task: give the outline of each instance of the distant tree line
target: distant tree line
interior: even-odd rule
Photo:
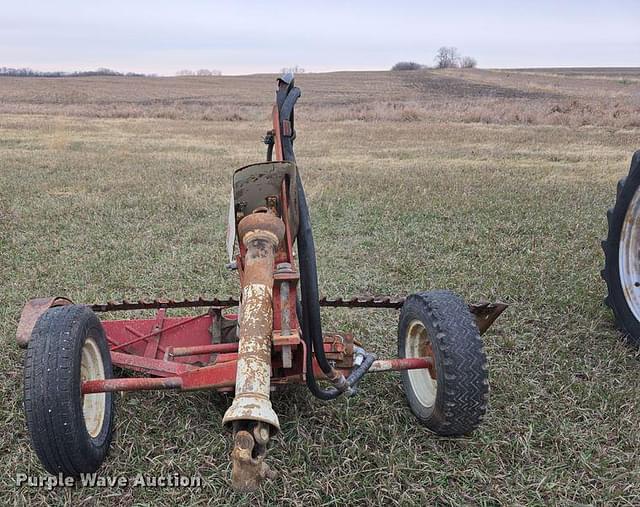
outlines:
[[[301,74],[305,73],[305,69],[296,64],[297,65],[295,65],[291,67],[285,67],[281,68],[280,73],[283,75],[289,73],[297,74]]]
[[[39,71],[28,68],[20,68],[0,67],[0,76],[27,77],[76,77],[99,76],[117,76],[140,77],[157,77],[157,74],[147,74],[130,72],[126,73],[119,72],[106,68],[101,68],[91,71],[76,71],[72,72],[56,71]]]
[[[435,57],[435,68],[441,69],[448,68],[474,68],[477,66],[477,62],[475,58],[468,56],[461,56],[456,48],[443,46],[444,47],[439,48]],[[395,64],[391,69],[393,71],[398,71],[417,70],[431,68],[430,66],[411,61],[403,61]]]
[[[176,72],[176,76],[218,76],[222,74],[221,71],[213,69],[200,69],[195,71],[187,69],[184,69]]]

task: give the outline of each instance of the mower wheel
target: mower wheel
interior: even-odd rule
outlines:
[[[402,383],[410,408],[419,421],[435,433],[445,436],[455,436],[468,434],[479,426],[487,409],[489,389],[487,363],[480,334],[468,307],[461,298],[448,291],[430,291],[412,295],[407,298],[401,310],[398,334],[399,358],[430,357],[433,364],[431,368],[402,371]]]
[[[615,206],[607,211],[608,232],[607,237],[602,243],[606,264],[600,274],[608,286],[608,294],[604,301],[613,311],[617,326],[625,333],[627,341],[636,347],[640,347],[640,150],[633,156],[628,176],[618,182]]]
[[[36,322],[27,349],[24,371],[24,408],[32,444],[44,468],[50,473],[76,477],[83,473],[95,472],[106,457],[112,437],[113,409],[113,393],[81,394],[81,383],[86,380],[112,378],[112,364],[104,330],[99,319],[89,307],[80,305],[67,305],[48,309]]]

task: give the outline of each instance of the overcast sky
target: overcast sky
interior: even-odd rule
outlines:
[[[225,74],[277,72],[281,67],[298,65],[312,72],[354,69],[387,69],[397,61],[408,60],[431,64],[437,48],[444,45],[457,47],[462,54],[476,57],[480,67],[601,66],[640,66],[640,0],[474,1],[342,1],[326,0],[321,2],[259,1],[218,2],[201,0],[105,1],[80,0],[20,1],[2,0],[0,19],[0,66],[29,67],[40,70],[86,70],[104,67],[120,70],[173,75],[177,70],[207,68],[220,70]]]

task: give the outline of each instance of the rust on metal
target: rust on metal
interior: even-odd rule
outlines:
[[[148,357],[155,357],[157,352],[163,329],[166,313],[166,309],[163,308],[158,310],[154,327],[153,326],[152,332],[155,333],[154,336],[148,339],[146,345],[144,355]]]
[[[136,302],[126,301],[112,301],[90,305],[93,310],[99,312],[146,309],[202,307],[226,308],[238,306],[240,302],[237,298],[230,297],[226,298],[208,298],[201,296],[193,299],[173,300],[168,299],[140,300]],[[371,296],[366,297],[338,298],[322,297],[319,301],[320,307],[349,308],[394,309],[400,309],[405,301],[405,297]],[[509,306],[503,302],[489,303],[479,303],[469,304],[469,310],[475,317],[481,334],[485,332],[497,318]]]
[[[167,357],[181,357],[195,355],[201,355],[215,353],[222,353],[237,352],[238,348],[238,343],[214,343],[216,344],[181,347],[172,347],[167,349],[166,354]]]
[[[435,354],[433,349],[433,345],[430,338],[427,338],[426,342],[424,345],[424,354],[422,356],[430,360],[429,373],[432,379],[437,379],[437,370],[435,360]]]
[[[197,369],[197,367],[189,364],[150,358],[126,353],[111,351],[111,358],[114,365],[152,374],[164,377],[178,375],[191,370]]]
[[[265,446],[268,444],[270,436],[270,430],[269,425],[259,422],[253,426],[252,434],[254,439],[257,444]]]
[[[200,296],[195,298],[178,300],[160,298],[151,300],[147,299],[141,299],[137,301],[109,301],[105,303],[95,303],[89,306],[96,312],[102,312],[167,308],[190,308],[203,307],[226,308],[235,307],[240,304],[240,300],[234,297],[216,298],[209,298]],[[378,297],[328,298],[324,297],[319,300],[320,306],[324,307],[400,309],[404,303],[405,298]]]
[[[307,374],[332,383],[339,392],[351,394],[361,374],[391,371],[415,370],[430,371],[432,378],[436,378],[434,349],[428,340],[417,349],[411,358],[375,360],[351,334],[333,334],[302,340],[298,311],[298,286],[301,282],[293,249],[300,224],[298,190],[300,183],[295,161],[284,161],[283,137],[295,137],[292,112],[281,119],[278,104],[294,105],[301,92],[293,86],[293,75],[279,80],[277,102],[273,110],[273,128],[265,139],[275,160],[246,166],[234,171],[227,240],[229,262],[233,257],[237,238],[239,248],[234,265],[240,278],[241,297],[180,299],[167,298],[113,301],[87,306],[96,312],[157,309],[155,318],[104,320],[103,325],[113,365],[148,374],[144,377],[80,381],[81,395],[119,391],[176,389],[183,390],[211,389],[235,393],[233,402],[224,415],[222,423],[233,430],[232,480],[235,490],[255,491],[264,479],[276,477],[265,462],[270,438],[281,428],[270,399],[271,391],[286,384],[303,383]],[[347,298],[323,298],[309,303],[331,308],[402,309],[405,297],[366,296]],[[17,332],[17,343],[26,347],[37,319],[51,307],[72,303],[67,298],[48,298],[29,301],[23,310]],[[480,333],[484,333],[507,307],[504,303],[481,303],[468,305]],[[203,315],[168,316],[168,309],[207,307]],[[239,306],[239,315],[223,314],[223,309]],[[323,352],[329,363],[319,362],[317,354]],[[469,317],[463,307],[460,317]]]
[[[247,237],[247,235],[254,235],[261,238],[267,233],[271,233],[277,242],[276,245],[281,241],[284,236],[284,224],[281,219],[272,213],[264,212],[257,212],[243,218],[238,225],[238,235],[249,250],[249,245],[252,241],[252,237]],[[260,250],[261,245],[254,243],[254,255],[266,256]],[[271,278],[273,276],[273,264],[269,269]]]
[[[275,431],[279,430],[279,421],[270,403],[271,349],[273,314],[272,293],[275,250],[284,237],[284,225],[281,219],[271,213],[255,213],[242,219],[238,226],[238,232],[243,243],[247,250],[244,261],[243,294],[239,320],[240,325],[236,379],[236,393],[233,403],[224,415],[223,424],[229,424],[235,421],[258,421],[270,424]]]
[[[507,304],[498,302],[499,303],[482,303],[469,305],[470,311],[474,315],[480,334],[484,334],[486,331],[508,306]]]
[[[95,303],[90,306],[93,311],[98,312],[109,312],[114,311],[137,310],[157,309],[166,308],[182,308],[209,307],[221,309],[238,306],[239,300],[233,297],[220,298],[208,298],[200,296],[196,298],[179,300],[163,298],[149,299],[140,299],[136,301],[125,300],[119,301],[110,300],[105,303]]]
[[[146,377],[92,380],[83,382],[81,390],[82,394],[89,394],[103,392],[153,390],[184,389],[188,390],[196,388],[224,388],[235,384],[235,379],[231,370],[235,370],[235,364],[191,369],[182,373],[178,376],[162,377]],[[432,364],[431,358],[425,357],[421,358],[414,358],[379,360],[374,362],[368,372],[371,373],[417,369],[430,368]],[[257,423],[252,430],[255,441],[263,445],[267,444],[271,432],[268,425]],[[316,365],[318,377],[325,376]],[[193,381],[198,378],[198,382]]]
[[[247,165],[235,171],[233,177],[233,187],[236,227],[243,218],[266,207],[268,197],[279,196],[281,200],[277,204],[281,212],[277,214],[287,222],[291,238],[295,238],[298,230],[298,205],[296,180],[297,169],[295,163],[287,161],[274,161]],[[285,196],[281,195],[283,184],[289,188]],[[239,235],[241,257],[244,255],[242,242]],[[287,216],[283,215],[286,208]]]
[[[275,139],[275,160],[280,161],[284,160],[282,144],[281,137],[280,125],[279,112],[277,104],[274,104],[272,111],[273,130],[273,134]]]
[[[320,301],[320,306],[333,307],[356,308],[379,308],[400,309],[403,305],[405,301],[404,297],[395,298],[386,296],[367,296],[363,297],[358,297],[344,298],[340,297],[336,298],[329,298],[323,297]]]
[[[236,395],[232,405],[225,414],[223,423],[228,424],[233,421],[243,420],[264,421],[279,429],[279,424],[277,416],[273,410],[269,398],[269,392],[271,372],[271,335],[266,331],[270,328],[272,316],[270,297],[270,289],[263,285],[247,285],[243,291],[244,299],[241,311],[240,341],[238,351],[238,363],[236,377]]]
[[[353,335],[349,333],[344,334],[326,334],[323,336],[323,340],[325,355],[327,358],[335,363],[336,368],[341,369],[350,369],[353,365],[354,340]]]
[[[287,262],[282,262],[277,264],[277,268],[274,275],[274,279],[276,283],[274,287],[274,312],[279,312],[279,319],[274,318],[274,328],[272,340],[274,347],[279,349],[283,368],[288,369],[292,368],[293,364],[292,345],[295,346],[299,341],[299,336],[296,328],[292,332],[292,318],[295,314],[294,302],[290,296],[292,287],[290,280],[293,280],[293,290],[295,291],[298,275],[293,269],[291,263]],[[288,233],[285,226],[285,240]],[[297,328],[297,319],[295,319],[295,325]]]
[[[183,380],[179,377],[161,377],[159,378],[128,378],[91,380],[83,382],[81,390],[81,394],[88,394],[105,392],[124,391],[152,390],[175,389],[181,389]]]
[[[63,305],[72,304],[71,300],[64,297],[50,297],[48,298],[35,298],[28,301],[23,308],[18,325],[16,335],[17,344],[22,348],[27,348],[31,334],[36,323],[40,316],[46,312],[50,308]]]
[[[284,238],[285,226],[282,220],[274,214],[268,213],[254,213],[243,218],[238,225],[238,234],[246,250],[243,266],[242,289],[242,302],[239,319],[239,338],[234,401],[223,417],[223,425],[234,424],[234,449],[232,453],[232,482],[235,489],[242,491],[254,491],[267,475],[268,467],[263,461],[270,434],[280,430],[279,421],[270,401],[271,373],[271,344],[273,329],[273,277],[276,247]],[[255,451],[256,442],[253,435],[245,430],[257,424],[261,442]],[[266,434],[259,430],[266,427]]]
[[[224,390],[232,390],[236,382],[236,378],[237,360],[226,361],[203,367],[195,368],[179,375],[182,379],[182,389],[185,390],[211,389]]]
[[[276,474],[270,470],[264,459],[266,453],[264,445],[257,444],[253,435],[248,431],[242,430],[235,433],[234,438],[234,447],[231,454],[232,466],[232,485],[235,490],[243,492],[249,492],[257,490],[264,479],[271,479],[275,478]],[[253,449],[257,446],[258,448],[257,452]]]
[[[410,370],[417,369],[428,369],[432,366],[433,362],[432,358],[428,357],[424,357],[420,358],[404,358],[384,360],[375,360],[370,368],[369,367],[368,373],[372,373],[390,371]]]

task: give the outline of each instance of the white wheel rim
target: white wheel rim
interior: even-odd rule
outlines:
[[[408,371],[409,382],[416,397],[420,404],[427,408],[431,408],[435,403],[437,391],[437,379],[433,378],[429,369],[415,369]],[[429,349],[430,341],[426,329],[421,321],[417,320],[413,320],[408,326],[405,343],[405,351],[406,357],[416,358],[421,357],[430,357],[434,359]]]
[[[636,192],[627,210],[621,232],[619,247],[619,274],[621,286],[628,306],[636,319],[640,321],[640,202],[640,192]]]
[[[92,438],[96,438],[100,433],[104,424],[106,405],[106,393],[94,393],[82,395],[82,407],[85,424],[87,431]],[[87,337],[84,343],[81,354],[81,382],[92,380],[105,379],[104,366],[99,348],[96,342],[92,337]]]

